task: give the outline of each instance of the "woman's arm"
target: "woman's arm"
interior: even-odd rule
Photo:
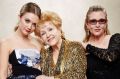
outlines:
[[[94,55],[101,59],[109,62],[113,62],[120,58],[120,34],[116,34],[112,36],[110,45],[108,49],[104,49],[93,46],[89,44],[87,45],[86,50],[90,52],[89,53]]]
[[[41,75],[39,76],[37,76],[36,79],[55,79],[54,76],[48,77],[50,76]]]
[[[112,62],[116,61],[119,57],[120,59],[120,46],[118,47],[119,46],[115,46],[115,48],[109,49],[102,49],[94,47],[95,46],[88,45],[87,47],[87,51],[89,51],[89,53],[94,55],[99,58],[105,61]]]
[[[0,79],[6,79],[7,77],[7,75],[8,71],[7,73],[8,69],[8,62],[9,54],[9,50],[7,41],[3,40],[5,41],[1,41],[0,44]]]

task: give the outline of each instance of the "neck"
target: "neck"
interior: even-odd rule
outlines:
[[[59,52],[60,48],[61,48],[62,40],[61,38],[57,43],[56,45],[52,46],[53,51],[55,52]]]
[[[91,35],[90,39],[88,40],[91,42],[100,42],[105,38],[106,34],[101,34],[103,35],[97,36]]]
[[[29,39],[29,36],[28,35],[24,35],[18,30],[16,30],[15,35],[22,39],[27,40]]]

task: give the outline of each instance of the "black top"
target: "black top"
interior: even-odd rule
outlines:
[[[12,75],[16,76],[23,75],[32,75],[36,76],[41,74],[41,71],[36,68],[32,67],[35,65],[39,63],[40,59],[40,55],[39,51],[38,51],[34,49],[15,49],[17,50],[12,50],[14,51],[10,54],[9,59],[10,64],[12,64]]]
[[[88,78],[86,79],[120,79],[120,34],[118,33],[117,33],[113,35],[112,36],[110,39],[108,48],[106,49],[96,47],[89,44],[87,45],[86,49],[89,54],[87,56],[87,76]]]

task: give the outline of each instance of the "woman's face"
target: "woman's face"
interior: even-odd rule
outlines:
[[[40,35],[44,43],[48,45],[53,46],[57,45],[59,41],[61,38],[61,30],[56,27],[52,22],[49,21],[45,22],[42,26],[41,24],[40,31]]]
[[[27,35],[31,34],[35,29],[36,28],[36,24],[37,24],[39,20],[38,16],[32,13],[26,13],[22,16],[20,16],[19,27],[17,28],[21,30],[20,31],[23,33],[21,34]]]
[[[105,34],[106,30],[107,24],[106,14],[105,13],[101,11],[96,11],[98,12],[93,12],[88,15],[88,20],[86,24],[88,30],[90,31],[91,35],[95,36],[99,36]]]

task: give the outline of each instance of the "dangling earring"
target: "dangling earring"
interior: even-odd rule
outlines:
[[[90,31],[88,29],[87,31],[87,35],[90,35]]]
[[[64,32],[61,30],[61,38],[65,40]]]

